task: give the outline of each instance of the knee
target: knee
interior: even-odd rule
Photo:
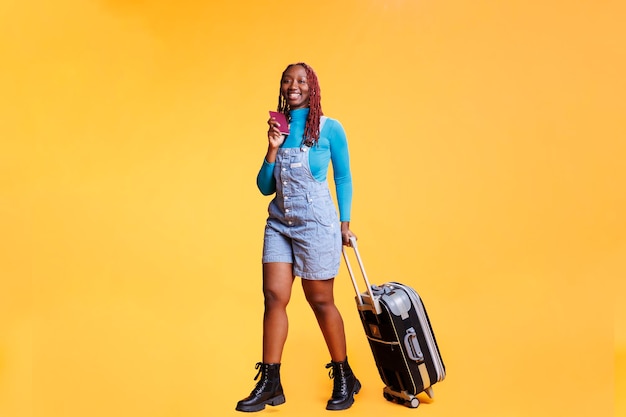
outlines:
[[[333,288],[333,280],[323,281],[307,281],[303,280],[303,287],[306,299],[316,315],[326,315],[333,312],[336,308],[334,303]]]
[[[328,297],[317,294],[310,294],[306,297],[309,304],[313,310],[316,314],[320,313],[323,314],[331,309],[335,308],[334,301],[332,297]]]
[[[289,295],[284,293],[280,291],[275,291],[271,289],[264,289],[264,303],[266,309],[279,308],[286,308],[289,301]]]

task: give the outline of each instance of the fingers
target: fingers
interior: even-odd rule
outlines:
[[[267,122],[269,126],[268,132],[268,136],[270,134],[281,134],[279,128],[281,126],[280,124],[275,118],[271,117]]]
[[[350,247],[352,247],[351,237],[352,238],[357,239],[357,237],[352,231],[348,230],[347,232],[342,233],[342,241],[343,245]]]
[[[279,128],[280,124],[275,118],[271,117],[267,122],[269,126],[268,131],[268,140],[272,146],[279,146],[285,141],[285,136],[280,132]]]

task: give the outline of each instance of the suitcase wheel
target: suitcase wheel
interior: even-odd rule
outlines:
[[[410,408],[417,408],[420,404],[419,400],[418,398],[414,396],[409,400],[402,398],[397,397],[391,394],[384,390],[383,392],[383,396],[386,400],[391,402],[395,402],[399,404],[404,405]]]

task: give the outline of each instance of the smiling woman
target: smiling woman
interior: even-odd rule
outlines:
[[[342,317],[334,302],[334,279],[339,271],[341,244],[350,245],[350,239],[355,235],[349,229],[352,194],[352,185],[346,136],[338,121],[327,118],[321,119],[322,113],[319,82],[313,69],[303,62],[288,66],[282,73],[279,97],[278,111],[288,116],[291,123],[289,134],[285,136],[280,131],[277,120],[272,116],[268,121],[268,149],[256,181],[263,195],[276,194],[270,203],[263,248],[263,281],[265,312],[263,318],[263,361],[257,364],[261,378],[249,396],[238,402],[236,409],[240,411],[260,411],[267,405],[279,405],[286,402],[280,376],[281,359],[288,329],[287,310],[294,278],[301,277],[305,296],[315,314],[330,353],[331,361],[327,366],[333,368],[334,385],[332,395],[326,406],[327,410],[342,410],[351,407],[361,386],[348,364],[345,331]],[[338,220],[326,179],[330,160],[332,161],[336,194],[340,212]]]

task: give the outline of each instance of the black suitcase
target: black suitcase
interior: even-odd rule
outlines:
[[[352,238],[352,245],[368,291],[361,293],[353,273],[345,245],[343,249],[344,258],[356,292],[357,308],[381,378],[385,385],[383,392],[384,398],[414,408],[419,406],[418,393],[425,392],[431,399],[433,395],[432,385],[445,379],[445,366],[441,358],[438,346],[427,314],[421,299],[415,290],[408,286],[395,282],[388,282],[379,286],[370,285],[356,244],[356,240]]]

